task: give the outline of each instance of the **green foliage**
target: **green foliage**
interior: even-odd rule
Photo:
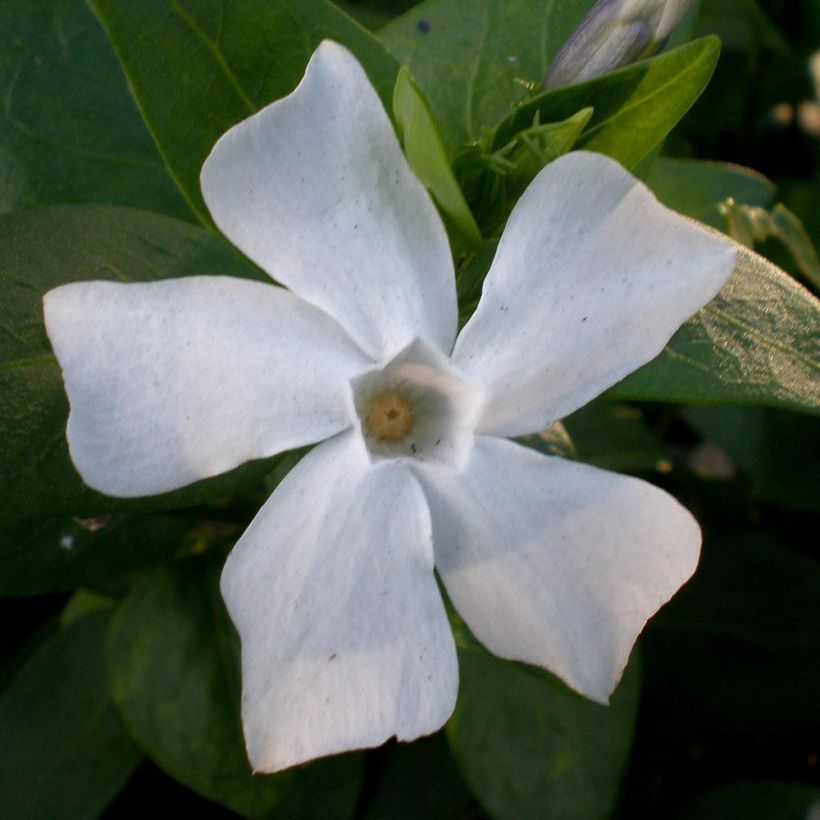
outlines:
[[[513,104],[527,98],[527,90],[517,79],[540,83],[549,62],[566,38],[593,4],[594,0],[580,0],[570,3],[553,0],[425,0],[378,32],[379,36],[395,56],[409,67],[429,102],[446,144],[452,147],[475,140],[509,113]],[[563,119],[587,103],[583,103],[558,118]]]
[[[704,403],[740,402],[789,408],[820,415],[820,340],[816,332],[820,315],[820,302],[808,291],[762,257],[739,246],[737,269],[721,292],[675,334],[661,355],[612,389],[608,395],[625,399]]]
[[[634,660],[607,708],[575,695],[548,674],[520,665],[501,661],[474,647],[459,652],[461,683],[456,711],[447,728],[448,740],[469,784],[492,816],[501,820],[605,820],[612,810],[631,745],[641,680]]]
[[[131,98],[110,44],[82,0],[54,0],[33,3],[29,0],[6,0],[0,7],[0,90],[3,102],[0,112],[0,213],[24,206],[79,201],[108,202],[146,208],[184,217],[191,215],[171,181]]]
[[[47,637],[34,648],[27,659],[0,691],[0,816],[8,820],[92,820],[100,814],[121,788],[139,762],[140,754],[125,732],[112,705],[105,672],[102,650],[111,611],[101,611]]]
[[[387,103],[398,66],[378,42],[326,0],[203,0],[146,0],[137,4],[111,0],[88,0],[110,37],[144,117],[178,186],[201,220],[209,221],[199,189],[199,172],[215,141],[231,126],[293,89],[301,78],[310,55],[322,40],[329,37],[352,48]]]
[[[346,756],[273,776],[253,776],[246,758],[239,719],[240,687],[238,642],[219,595],[216,570],[206,565],[189,565],[177,570],[157,570],[134,588],[115,613],[108,641],[108,657],[114,700],[128,728],[144,751],[174,778],[212,800],[227,806],[244,817],[262,818],[274,811],[294,820],[350,816],[356,804],[360,773],[357,757]]]
[[[0,324],[0,434],[4,443],[0,456],[0,521],[71,515],[93,516],[119,509],[166,509],[193,504],[226,494],[232,488],[260,477],[270,468],[265,463],[245,466],[226,476],[208,480],[153,500],[118,501],[85,488],[70,461],[64,434],[68,409],[59,368],[50,350],[42,318],[42,295],[52,287],[70,281],[97,279],[140,281],[195,274],[227,274],[251,277],[262,276],[228,246],[204,230],[161,215],[110,206],[78,205],[20,211],[0,217],[0,302],[15,324]]]
[[[426,186],[446,217],[472,242],[481,242],[481,235],[454,175],[444,146],[428,105],[406,67],[402,67],[398,73],[393,96],[393,114],[408,162],[422,183]]]

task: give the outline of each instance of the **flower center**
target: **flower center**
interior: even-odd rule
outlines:
[[[469,453],[476,424],[480,390],[466,381],[445,355],[417,339],[388,361],[358,375],[351,383],[354,412],[365,448],[373,461],[396,458],[457,464],[462,463]]]
[[[365,427],[367,436],[375,437],[379,442],[395,442],[403,438],[411,429],[415,419],[415,415],[409,402],[397,392],[384,392],[371,399],[365,415]]]

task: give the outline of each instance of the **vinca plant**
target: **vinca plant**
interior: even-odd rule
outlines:
[[[414,2],[298,0],[9,0],[0,13],[0,534],[0,816],[13,819],[127,817],[158,809],[229,818],[589,820],[653,817],[814,819],[820,810],[818,559],[816,551],[820,394],[820,265],[815,248],[820,188],[820,6],[684,0],[426,0]]]

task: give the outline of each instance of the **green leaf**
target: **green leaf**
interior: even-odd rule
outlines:
[[[727,453],[750,481],[752,494],[757,498],[768,500],[789,508],[804,509],[820,509],[820,469],[817,462],[817,455],[820,451],[820,426],[815,419],[803,415],[765,407],[727,406],[694,406],[683,409],[684,419],[709,441],[717,444]]]
[[[569,118],[556,122],[540,123],[540,113],[536,112],[533,124],[518,133],[504,146],[490,153],[486,146],[491,140],[491,135],[461,152],[454,162],[454,169],[468,200],[477,214],[479,224],[486,236],[494,236],[499,234],[515,204],[533,179],[548,163],[572,149],[593,115],[593,108],[582,109]]]
[[[72,626],[49,636],[38,646],[8,682],[0,694],[0,814],[5,820],[94,820],[124,785],[139,761],[140,754],[125,732],[112,705],[103,662],[102,648],[110,617],[107,611],[88,616]]]
[[[250,463],[233,472],[154,499],[127,501],[110,499],[85,487],[71,464],[64,436],[68,409],[59,368],[51,352],[42,320],[42,295],[53,287],[74,280],[107,279],[142,281],[195,274],[225,274],[264,278],[228,245],[201,228],[160,215],[112,206],[72,205],[22,211],[0,217],[0,303],[4,308],[0,326],[0,438],[4,441],[0,459],[0,521],[66,515],[92,516],[115,510],[156,510],[188,505],[224,495],[236,487],[258,479],[271,468],[268,461]]]
[[[398,66],[377,40],[326,0],[198,0],[144,0],[138,4],[124,0],[88,0],[109,34],[144,117],[171,172],[191,206],[206,224],[209,220],[199,188],[199,170],[215,142],[229,128],[271,102],[289,93],[301,78],[310,55],[325,37],[348,46],[357,56],[385,102],[389,102]]]
[[[726,230],[726,220],[720,209],[720,205],[730,198],[740,204],[765,208],[771,204],[775,190],[774,184],[764,176],[750,169],[728,164],[696,160],[659,157],[652,162],[646,181],[661,202],[673,209],[719,229]]]
[[[625,472],[654,472],[664,465],[664,458],[658,441],[644,422],[642,410],[638,407],[602,400],[597,400],[589,403],[565,419],[564,423],[574,444],[577,460],[607,469]]]
[[[738,532],[735,524],[733,536],[724,540],[714,535],[706,540],[699,566],[691,581],[652,619],[642,639],[646,690],[680,720],[697,725],[709,724],[744,733],[806,734],[820,730],[820,700],[816,697],[820,670],[820,633],[817,629],[817,614],[820,603],[820,567],[812,555],[804,555],[777,542],[759,524],[756,533]],[[743,502],[731,495],[727,502],[736,506]],[[715,514],[711,516],[711,528],[715,529]]]
[[[145,752],[174,778],[199,793],[247,817],[266,817],[275,809],[277,816],[296,818],[346,817],[353,814],[362,776],[358,756],[348,755],[271,776],[253,776],[245,754],[240,723],[239,645],[219,595],[217,571],[206,566],[192,566],[182,570],[158,570],[133,590],[117,611],[111,627],[108,654],[114,699],[128,728]]]
[[[402,67],[398,73],[393,96],[393,113],[408,162],[420,180],[430,192],[443,212],[467,238],[475,242],[481,242],[481,234],[454,175],[444,146],[428,105],[415,83],[407,67]]]
[[[52,0],[33,3],[29,0],[5,0],[0,6],[0,90],[4,102],[0,114],[0,213],[24,206],[62,202],[92,201],[134,205],[188,218],[190,213],[171,180],[130,95],[115,56],[99,24],[81,0]]]
[[[96,586],[139,568],[166,560],[181,550],[195,523],[190,519],[171,515],[140,516],[117,515],[88,519],[64,518],[28,518],[0,527],[0,595],[33,595],[72,589],[82,586]]]
[[[640,678],[636,663],[631,663],[609,706],[600,706],[569,691],[554,678],[535,669],[496,659],[483,651],[465,650],[459,653],[461,681],[458,704],[446,730],[451,746],[470,786],[488,812],[499,820],[603,820],[610,816],[630,751],[638,702]]]
[[[722,291],[675,334],[661,355],[613,388],[608,395],[617,398],[689,403],[747,403],[787,408],[820,415],[820,338],[816,331],[820,318],[820,301],[807,290],[762,257],[739,245],[737,267]]]
[[[720,48],[718,38],[706,37],[686,45],[587,82],[546,92],[522,104],[495,129],[492,141],[493,151],[504,145],[517,133],[530,126],[537,112],[542,123],[567,118],[583,107],[592,106],[595,113],[575,146],[608,155],[632,170],[653,148],[659,144],[700,96],[712,75],[719,56]]]
[[[594,0],[576,0],[571,3],[554,0],[428,0],[411,9],[379,32],[380,37],[401,62],[408,65],[428,101],[446,144],[451,147],[475,140],[509,113],[514,104],[526,98],[527,92],[518,79],[540,83],[550,60],[593,4]],[[542,118],[542,122],[565,118],[588,104],[582,103],[561,116]],[[532,125],[532,116],[526,124]]]
[[[372,786],[373,793],[362,820],[454,820],[468,817],[467,808],[471,801],[471,796],[441,733],[410,743],[392,743],[385,749],[383,766],[380,770],[380,779]]]

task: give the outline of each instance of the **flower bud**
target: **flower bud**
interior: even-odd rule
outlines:
[[[693,0],[599,0],[556,55],[544,79],[542,88],[554,88],[587,80],[652,54],[661,47],[692,4]]]

